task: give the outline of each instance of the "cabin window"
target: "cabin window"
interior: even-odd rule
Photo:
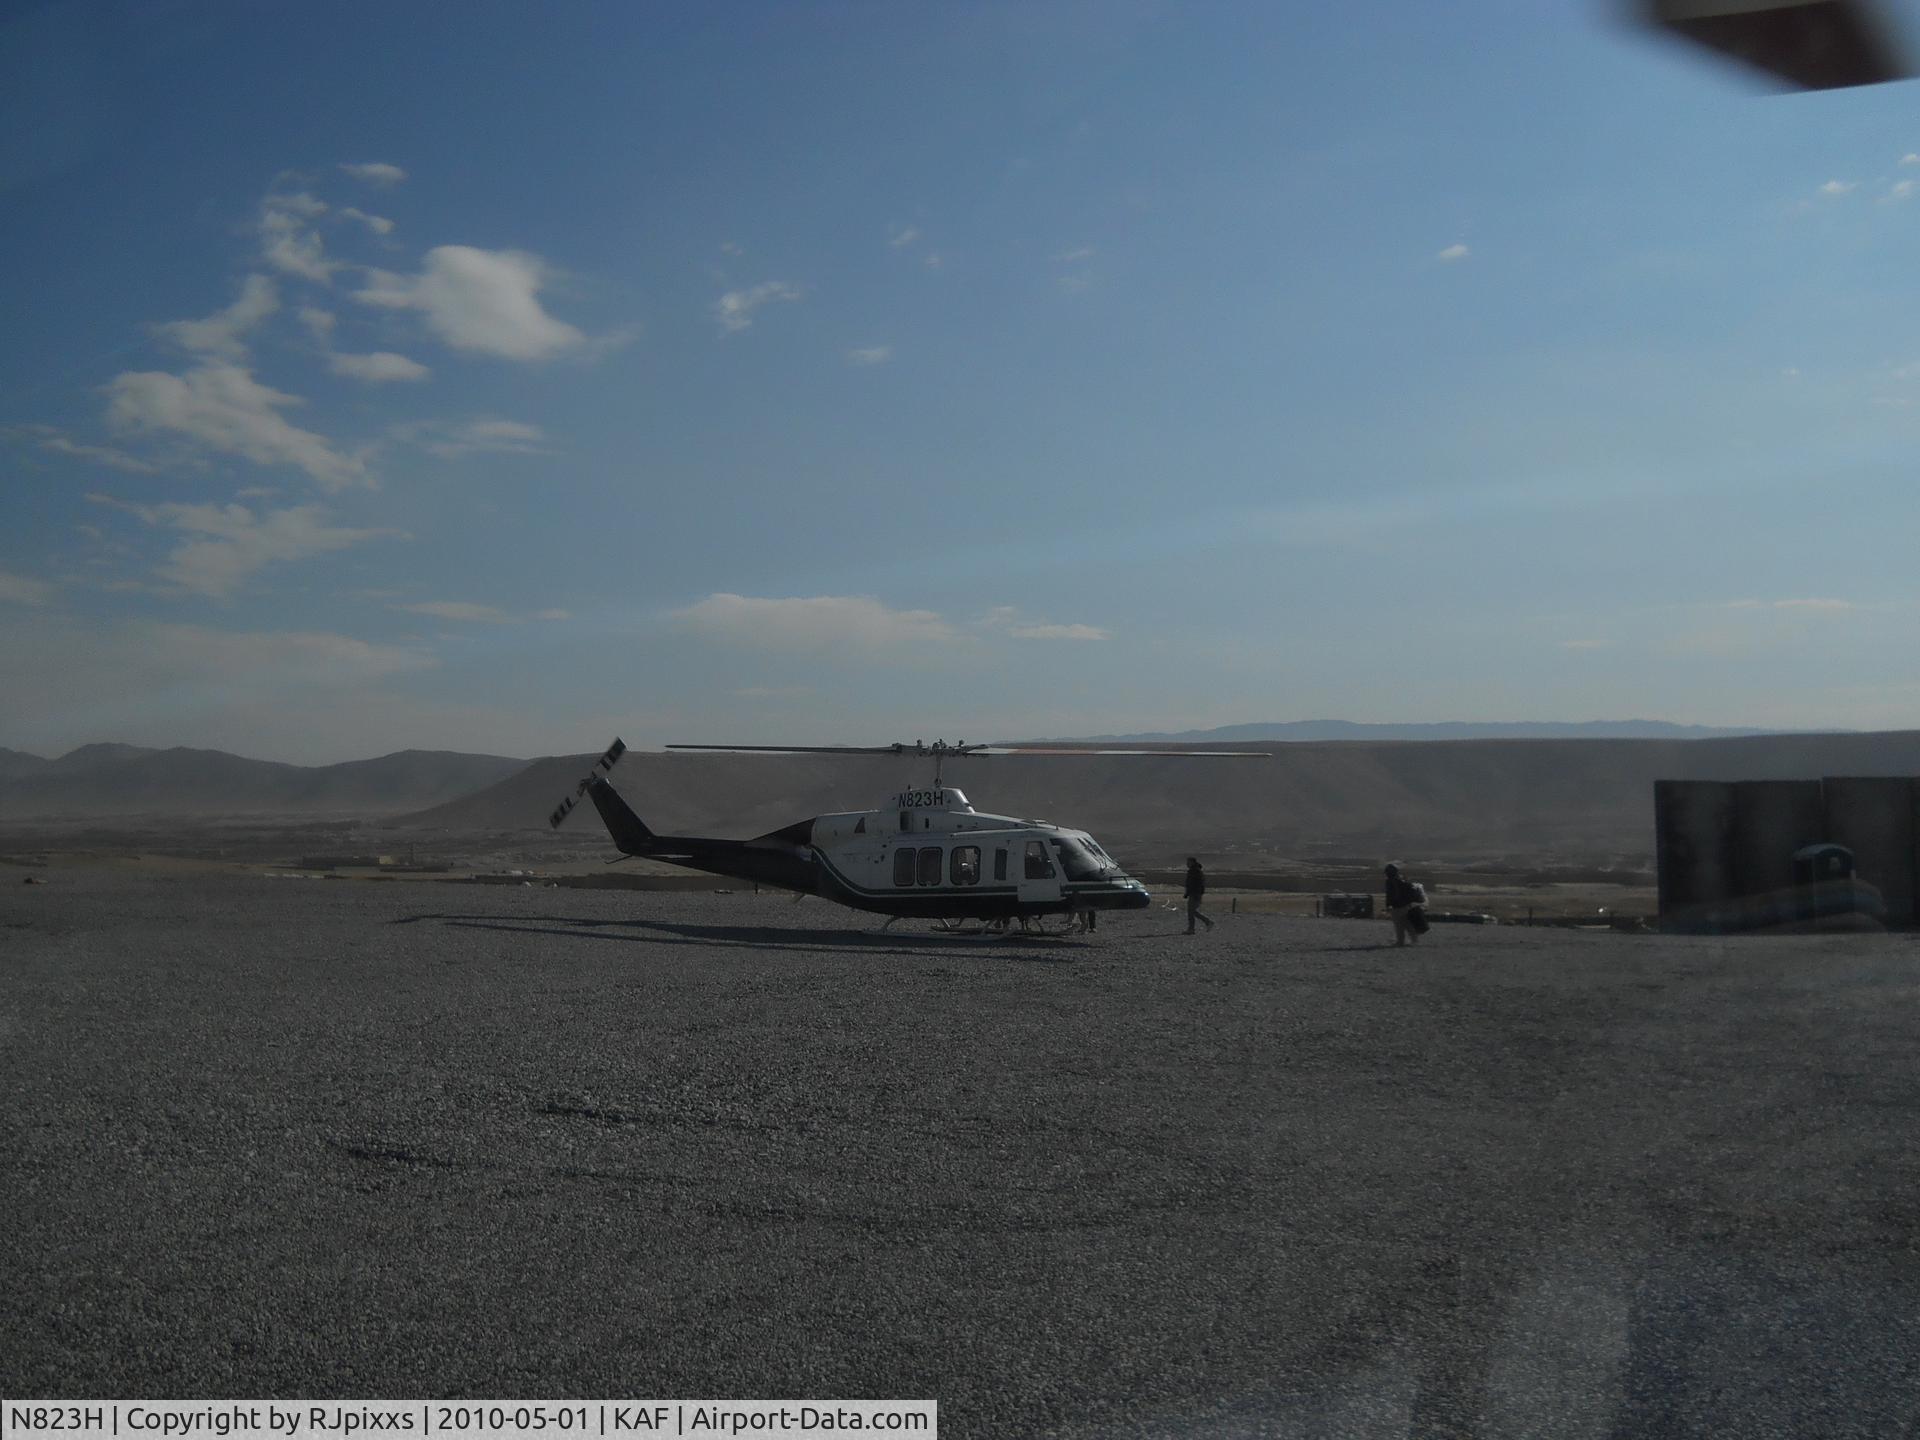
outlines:
[[[906,832],[910,830],[911,822],[911,812],[902,810],[899,814],[899,831]]]
[[[1004,847],[995,849],[994,864],[994,880],[1003,882],[1007,879],[1008,861],[1008,851]]]
[[[901,887],[910,886],[914,883],[916,851],[910,847],[902,847],[894,851],[894,885]]]
[[[1025,878],[1029,880],[1050,879],[1056,877],[1056,871],[1047,853],[1047,848],[1045,842],[1034,840],[1026,843],[1025,854]]]
[[[935,886],[940,884],[941,878],[943,853],[941,847],[924,847],[918,850],[918,883],[922,886]]]
[[[857,822],[853,830],[853,834],[866,834],[865,819],[863,815]]]
[[[976,846],[956,846],[951,853],[950,876],[952,883],[957,886],[971,886],[980,883],[980,848]]]

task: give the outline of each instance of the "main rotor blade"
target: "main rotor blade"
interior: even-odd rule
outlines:
[[[1269,751],[1246,751],[1010,745],[918,746],[899,743],[885,746],[847,746],[668,744],[664,749],[732,753],[741,752],[754,753],[878,755],[991,757],[997,755],[1036,755],[1074,757],[1117,756],[1211,758],[1272,758]]]
[[[1107,756],[1211,758],[1271,758],[1271,751],[1237,751],[1169,749],[1020,746],[1005,746],[993,745],[971,753],[990,755],[1084,756],[1088,757]]]
[[[679,750],[736,753],[743,752],[751,753],[894,754],[915,754],[914,748],[903,744],[880,746],[733,745],[729,744],[668,744],[662,748],[670,750]]]

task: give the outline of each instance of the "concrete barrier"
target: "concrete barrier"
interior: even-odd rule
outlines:
[[[1887,925],[1912,926],[1915,918],[1915,785],[1911,779],[1874,777],[1828,777],[1822,782],[1826,833],[1817,838],[1846,846],[1854,852],[1856,877],[1878,888],[1884,901]]]
[[[1826,839],[1822,782],[1815,780],[1792,781],[1760,780],[1734,782],[1731,869],[1732,894],[1743,897],[1760,895],[1791,887],[1795,882],[1793,854],[1804,847]]]
[[[1655,804],[1659,914],[1664,919],[1721,903],[1735,895],[1733,878],[1734,786],[1726,781],[1655,781]]]

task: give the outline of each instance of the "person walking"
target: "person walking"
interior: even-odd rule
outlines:
[[[1394,928],[1396,947],[1404,947],[1410,942],[1416,944],[1427,927],[1423,910],[1425,896],[1422,887],[1405,879],[1396,864],[1390,863],[1384,867],[1386,905]]]
[[[1214,921],[1199,910],[1199,904],[1205,893],[1206,881],[1200,862],[1194,857],[1188,857],[1185,887],[1188,923],[1186,934],[1195,934],[1195,920],[1204,923],[1209,932],[1214,926]]]

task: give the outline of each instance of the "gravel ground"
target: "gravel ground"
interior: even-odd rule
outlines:
[[[1908,1434],[1920,1412],[1919,936],[1705,939],[1439,926],[1416,952],[1385,946],[1386,924],[1243,915],[1191,939],[1168,910],[1107,919],[1092,938],[950,938],[773,896],[648,894],[57,870],[0,889],[0,1394],[15,1396],[938,1397],[946,1436]]]

